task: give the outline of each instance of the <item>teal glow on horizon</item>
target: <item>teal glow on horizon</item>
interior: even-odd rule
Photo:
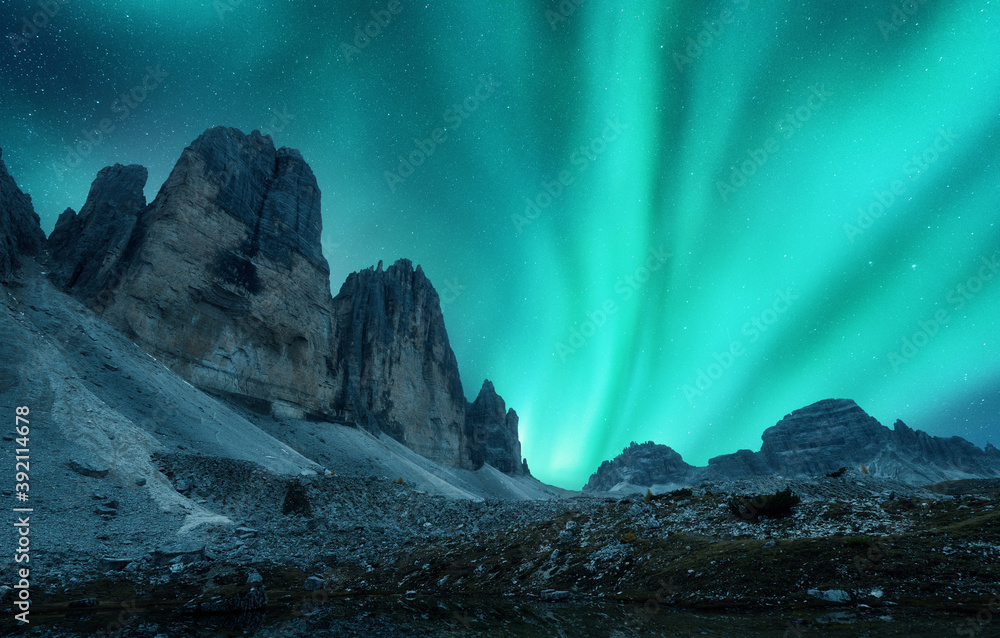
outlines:
[[[22,189],[31,194],[47,233],[64,207],[79,209],[98,170],[115,162],[147,165],[151,200],[184,147],[211,125],[269,130],[278,145],[301,149],[323,190],[324,240],[334,294],[349,272],[404,256],[421,265],[438,290],[467,396],[472,400],[485,377],[520,415],[523,454],[539,480],[578,490],[596,468],[634,440],[668,444],[694,465],[741,448],[759,449],[761,432],[787,413],[823,398],[851,398],[888,427],[897,418],[936,435],[1000,444],[1000,227],[997,222],[1000,128],[999,10],[994,2],[912,3],[835,1],[819,7],[739,0],[659,3],[585,2],[561,17],[557,3],[509,2],[481,9],[457,2],[289,2],[261,8],[245,2],[144,2],[77,0],[66,4],[30,37],[8,38],[2,61],[3,158]],[[40,5],[16,0],[0,8],[0,28],[16,36]],[[139,91],[151,67],[163,82]],[[115,129],[98,138],[93,132],[105,118]]]

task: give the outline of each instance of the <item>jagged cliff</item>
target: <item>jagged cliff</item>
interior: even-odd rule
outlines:
[[[892,430],[882,425],[850,399],[827,399],[792,412],[763,433],[759,459],[766,471],[784,475],[818,475],[834,471],[840,467],[865,465],[867,470],[875,475],[896,478],[915,484],[927,484],[943,480],[1000,476],[1000,458],[958,437],[934,437],[922,431],[913,430],[897,419]]]
[[[328,265],[321,251],[320,191],[313,173],[298,151],[274,147],[271,137],[220,127],[208,130],[185,150],[154,200],[147,205],[143,192],[148,172],[141,166],[112,165],[99,173],[79,214],[69,209],[61,215],[48,241],[51,281],[77,297],[157,359],[197,387],[279,417],[320,419],[359,425],[373,432],[384,432],[432,461],[475,470],[486,462],[510,474],[527,473],[520,457],[516,412],[493,415],[479,399],[470,407],[464,396],[456,359],[449,343],[437,293],[421,268],[401,259],[385,270],[380,265],[350,275],[335,298],[330,294]],[[467,425],[467,410],[472,410],[473,426]]]
[[[329,309],[328,267],[320,249],[320,191],[311,170],[296,150],[274,148],[270,138],[221,127],[209,130],[187,147],[153,202],[144,208],[141,194],[146,169],[115,166],[101,171],[79,216],[63,213],[52,234],[53,279],[81,298],[110,323],[194,385],[256,405],[263,402],[277,413],[323,413],[332,400],[325,359],[332,328]]]
[[[530,474],[526,462],[522,460],[518,432],[518,416],[513,409],[507,410],[503,399],[497,394],[491,381],[485,380],[476,400],[467,406],[465,418],[466,437],[468,448],[468,455],[476,468],[488,464],[508,474]]]
[[[33,208],[30,197],[22,192],[11,175],[2,159],[2,149],[0,149],[0,282],[9,282],[20,266],[22,256],[34,256],[41,252],[45,238],[40,227],[40,220]]]
[[[427,458],[454,466],[472,468],[472,463],[465,453],[465,399],[455,357],[449,343],[437,293],[419,266],[415,269],[409,260],[402,259],[383,271],[382,264],[350,275],[333,301],[334,314],[337,326],[332,352],[332,380],[337,391],[333,411],[338,418],[359,423],[373,431],[381,429]]]
[[[53,259],[50,277],[54,283],[83,297],[92,299],[98,297],[112,275],[135,228],[139,213],[145,208],[147,203],[143,192],[148,176],[147,169],[137,165],[125,166],[118,164],[101,170],[92,184],[86,201],[79,214],[68,208],[59,218],[47,241],[47,247]]]

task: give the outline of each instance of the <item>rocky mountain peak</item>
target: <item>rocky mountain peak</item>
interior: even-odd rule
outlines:
[[[111,167],[100,172],[79,215],[64,214],[52,240],[55,279],[151,354],[197,387],[291,416],[325,411],[331,402],[325,358],[332,334],[328,266],[321,253],[320,193],[314,175],[297,151],[274,148],[271,139],[256,132],[246,135],[236,129],[220,127],[206,131],[185,150],[152,203],[144,207],[141,194],[147,172],[141,167]]]
[[[465,399],[455,357],[448,340],[438,295],[420,267],[405,259],[400,259],[383,271],[381,265],[350,274],[332,303],[337,327],[332,360],[334,385],[339,389],[335,410],[338,418],[359,423],[373,431],[383,431],[430,459],[453,466],[472,467],[465,446]]]
[[[116,164],[100,170],[92,184],[86,201],[78,214],[69,208],[61,214],[47,241],[48,250],[53,261],[49,276],[55,283],[85,297],[94,297],[107,282],[125,249],[138,220],[138,215],[146,206],[144,190],[148,177],[147,168],[137,165],[126,166]]]
[[[715,480],[738,480],[756,476],[805,477],[822,477],[843,467],[858,468],[863,466],[871,475],[899,480],[914,485],[928,485],[939,481],[1000,476],[1000,451],[990,445],[984,450],[959,437],[935,437],[897,420],[893,430],[883,426],[850,399],[826,399],[794,411],[763,432],[761,451],[742,450],[710,459],[707,467],[697,468],[681,464],[679,455],[668,448],[650,443],[630,446],[612,461],[605,461],[591,478],[586,489],[610,489],[623,482],[631,486],[649,486],[667,482],[660,476],[648,476],[639,471],[654,462],[649,459],[665,458],[680,470],[669,475],[675,483],[692,484],[703,478]]]
[[[517,436],[518,419],[488,383],[472,408],[473,423],[466,429],[467,404],[437,294],[422,268],[405,259],[350,274],[335,299],[330,295],[328,266],[321,249],[322,222],[320,192],[313,172],[297,150],[274,147],[271,137],[219,126],[203,133],[184,151],[152,203],[146,205],[143,192],[148,172],[141,166],[111,166],[98,173],[79,215],[69,210],[62,215],[49,242],[52,280],[78,297],[139,346],[195,386],[281,418],[313,417],[362,426],[373,432],[383,432],[433,461],[465,469],[488,463],[508,473],[526,473]],[[476,437],[473,447],[466,445],[468,435]]]
[[[486,463],[508,474],[528,474],[527,467],[521,457],[516,411],[509,410],[488,379],[473,404],[466,402],[454,352],[450,346],[438,294],[420,266],[401,258],[385,269],[382,263],[349,275],[333,301],[336,330],[332,375],[338,393],[334,411],[338,419],[357,423],[374,432],[384,432],[426,457],[445,464],[468,469],[478,469]]]
[[[821,475],[837,469],[845,463],[854,464],[869,458],[872,452],[884,445],[888,436],[888,430],[850,399],[826,399],[794,411],[762,434],[762,444],[760,455],[767,466],[792,474]]]
[[[496,392],[493,384],[489,379],[485,379],[475,401],[470,406],[470,410],[474,410],[478,413],[491,416],[500,416],[505,415],[506,411],[505,402]]]
[[[92,185],[86,201],[79,214],[84,219],[96,214],[101,214],[110,209],[133,214],[143,209],[147,205],[144,190],[148,177],[148,170],[140,165],[128,165],[116,164],[99,171]]]
[[[348,323],[374,330],[371,334],[385,344],[403,335],[408,339],[432,339],[436,342],[448,342],[437,292],[419,265],[415,268],[410,260],[401,258],[383,271],[381,260],[376,268],[371,267],[349,275],[334,300],[350,300],[357,314],[353,313]],[[446,351],[440,353],[441,364],[458,369],[449,345]],[[462,390],[460,382],[449,387],[449,391],[460,397]],[[359,324],[353,320],[365,318],[366,324]]]
[[[240,221],[250,231],[241,250],[251,258],[259,253],[287,267],[292,267],[290,252],[297,252],[319,270],[329,273],[328,264],[322,255],[321,236],[322,225],[320,191],[313,172],[298,150],[284,148],[276,149],[271,138],[254,131],[248,135],[237,129],[229,127],[215,127],[202,134],[185,150],[157,198],[186,197],[187,190],[178,187],[183,184],[192,184],[199,195],[209,200],[222,211]]]
[[[475,401],[467,406],[466,413],[466,434],[468,449],[468,455],[476,468],[488,464],[508,474],[528,474],[527,465],[522,460],[518,429],[518,416],[513,409],[508,410],[503,399],[497,394],[491,381],[487,379],[483,384]]]
[[[692,481],[692,474],[697,468],[684,462],[680,454],[668,446],[649,441],[641,444],[633,442],[612,460],[603,462],[584,487],[583,491],[610,491],[621,486],[686,485]]]
[[[0,282],[8,282],[20,267],[22,256],[35,256],[41,253],[45,238],[40,226],[40,219],[34,211],[30,196],[21,191],[13,177],[9,174],[0,149]]]

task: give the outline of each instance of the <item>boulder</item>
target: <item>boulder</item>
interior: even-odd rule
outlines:
[[[266,609],[268,600],[265,588],[261,585],[244,585],[244,586],[220,588],[211,590],[192,600],[183,606],[184,611],[196,614],[209,614],[257,611]]]
[[[809,589],[807,592],[809,595],[828,602],[842,604],[850,603],[851,598],[849,593],[843,590],[823,590]]]
[[[67,464],[70,469],[78,474],[92,478],[102,479],[107,477],[110,472],[110,468],[101,463],[91,459],[73,458]]]

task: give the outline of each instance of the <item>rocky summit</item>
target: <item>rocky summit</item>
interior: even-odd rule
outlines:
[[[488,464],[504,472],[511,474],[529,474],[527,463],[521,459],[517,413],[512,409],[507,410],[503,399],[496,392],[492,382],[486,379],[475,401],[466,407],[466,437],[469,450],[469,457],[476,468]]]
[[[101,170],[92,184],[88,197],[79,214],[68,208],[59,218],[46,244],[54,266],[49,277],[58,285],[85,298],[96,298],[115,273],[116,267],[130,240],[140,214],[147,205],[143,191],[148,177],[147,169],[137,165],[125,166],[118,164]]]
[[[501,419],[501,428],[488,421],[478,422],[475,433],[487,433],[489,455],[471,449],[466,438],[466,400],[435,289],[419,267],[404,259],[383,270],[382,265],[350,274],[335,299],[330,292],[329,268],[321,249],[321,194],[313,172],[297,150],[275,147],[270,137],[219,126],[207,131],[186,148],[154,200],[147,205],[143,192],[148,173],[142,166],[111,166],[100,171],[80,212],[64,211],[48,240],[50,279],[188,382],[258,413],[358,425],[373,433],[385,433],[429,460],[468,470],[488,463],[509,473],[522,472],[516,413]]]
[[[401,259],[383,271],[382,264],[350,275],[333,301],[337,331],[331,354],[333,383],[338,393],[333,413],[340,419],[358,423],[374,431],[384,431],[420,454],[434,461],[457,467],[472,468],[472,463],[465,453],[465,399],[455,357],[449,343],[437,293],[419,266],[415,268],[409,260]]]
[[[928,485],[944,481],[1000,477],[1000,451],[990,445],[984,450],[959,437],[940,438],[911,428],[897,419],[892,430],[882,425],[850,399],[827,399],[794,411],[763,432],[760,452],[743,450],[709,459],[708,467],[695,467],[684,463],[676,452],[665,446],[648,443],[641,446],[632,445],[612,461],[605,461],[584,489],[590,491],[626,490],[643,492],[647,487],[692,485],[703,480],[735,480],[758,476],[807,477],[833,473],[844,467],[860,468],[872,475],[900,480],[912,485]]]
[[[619,456],[609,461],[604,461],[585,486],[583,491],[611,491],[622,490],[633,491],[641,486],[671,486],[680,487],[691,484],[697,468],[684,462],[680,454],[667,446],[649,442],[639,444],[632,442]]]
[[[759,467],[778,475],[789,476],[814,476],[836,471],[842,466],[856,467],[865,466],[865,470],[874,475],[897,479],[916,485],[926,485],[940,481],[1000,476],[1000,457],[995,452],[995,448],[981,449],[959,437],[934,437],[922,431],[915,431],[898,419],[892,429],[883,426],[850,399],[827,399],[792,412],[762,434],[762,446],[755,459]],[[743,478],[739,476],[724,476],[725,457],[721,464],[715,458],[709,461],[709,475],[715,478]],[[713,460],[718,469],[713,471]]]
[[[9,282],[21,265],[22,256],[34,256],[40,254],[45,238],[40,226],[40,219],[34,211],[30,197],[22,192],[11,175],[2,159],[2,149],[0,149],[0,282]]]
[[[186,149],[152,203],[144,207],[141,195],[146,169],[117,166],[101,171],[80,214],[61,216],[52,237],[53,278],[127,336],[194,385],[254,404],[297,413],[320,412],[333,401],[324,362],[332,329],[329,310],[328,266],[320,251],[320,194],[314,176],[297,151],[274,148],[270,138],[222,127],[208,130]]]

